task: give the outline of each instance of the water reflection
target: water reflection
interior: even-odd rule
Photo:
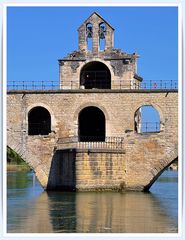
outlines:
[[[117,193],[107,192],[99,192],[95,193],[91,192],[77,193],[51,192],[41,192],[41,188],[35,187],[36,194],[40,191],[40,195],[35,197],[33,192],[31,198],[29,194],[21,197],[18,190],[18,197],[12,196],[10,192],[8,197],[9,201],[8,208],[8,232],[46,233],[51,232],[74,232],[87,233],[92,232],[103,233],[160,233],[177,232],[177,221],[176,217],[171,217],[170,213],[166,210],[168,207],[157,192],[154,185],[154,193],[145,194],[136,192]],[[164,185],[164,182],[159,182],[159,184]],[[177,195],[174,202],[177,203]],[[21,204],[21,202],[25,201],[25,205]]]

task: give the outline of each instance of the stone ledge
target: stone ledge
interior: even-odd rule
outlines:
[[[117,149],[88,149],[72,148],[67,148],[63,149],[58,149],[58,151],[63,151],[63,152],[67,151],[79,153],[89,153],[87,154],[92,153],[107,153],[120,154],[124,154],[126,153],[125,150]]]
[[[82,93],[80,94],[98,93],[137,93],[170,93],[177,92],[178,94],[178,89],[150,89],[152,90],[146,89],[59,89],[57,90],[11,90],[7,91],[7,94],[69,94],[76,94]]]
[[[117,153],[121,154],[125,154],[125,150],[117,149],[76,149],[76,152],[79,153],[108,153],[119,154]]]

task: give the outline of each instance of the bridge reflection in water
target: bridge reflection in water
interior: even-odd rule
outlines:
[[[177,224],[175,220],[169,216],[160,199],[156,198],[152,193],[126,192],[122,193],[104,192],[85,192],[81,193],[49,192],[43,192],[32,201],[27,203],[24,210],[8,214],[11,223],[8,224],[8,232],[43,233],[73,233],[71,232],[83,233],[163,233],[177,232]],[[17,210],[15,207],[13,211]]]

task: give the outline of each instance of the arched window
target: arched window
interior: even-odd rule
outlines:
[[[106,65],[100,62],[94,61],[89,63],[88,63],[82,68],[80,76],[80,84],[82,87],[83,85],[85,89],[94,89],[92,88],[101,89],[110,89],[111,87],[111,76],[110,71]]]
[[[87,49],[88,51],[92,51],[93,44],[92,40],[93,34],[93,25],[90,23],[89,22],[86,26],[86,33],[87,45]]]
[[[99,23],[99,47],[100,51],[104,51],[105,50],[106,42],[105,33],[106,35],[106,27],[105,23],[101,23],[100,25]]]
[[[151,133],[160,132],[160,116],[157,110],[151,105],[143,105],[145,106],[141,106],[135,113],[134,119],[135,131],[135,132],[140,133]]]
[[[32,108],[28,114],[28,135],[48,135],[51,131],[51,117],[49,111],[43,107],[34,107],[33,110]]]
[[[79,124],[79,140],[83,142],[92,142],[105,141],[105,115],[99,108],[91,106],[83,109],[79,114],[78,122]]]

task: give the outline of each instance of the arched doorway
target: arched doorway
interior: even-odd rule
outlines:
[[[79,123],[79,141],[85,141],[92,142],[105,141],[105,116],[104,114],[99,108],[91,106],[92,107],[87,107],[85,108],[80,112],[78,121]]]
[[[28,114],[28,135],[48,135],[51,131],[51,117],[49,111],[43,107],[39,107],[41,106],[37,107],[32,108]]]
[[[102,63],[97,61],[93,61],[93,62],[88,63],[82,68],[80,76],[80,86],[84,86],[85,89],[94,89],[92,88],[101,89],[111,89],[111,76],[110,71],[106,65]]]

